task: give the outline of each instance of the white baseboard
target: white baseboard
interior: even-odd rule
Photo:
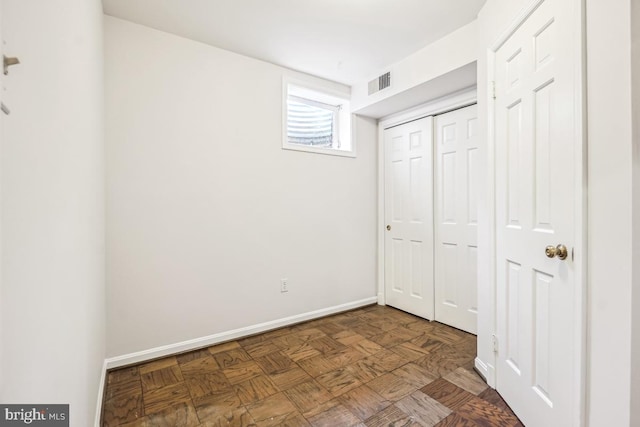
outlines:
[[[476,357],[474,362],[474,366],[476,370],[483,378],[487,384],[493,388],[495,388],[494,374],[494,370],[492,366],[485,363],[480,359]]]
[[[377,303],[378,297],[372,297],[361,300],[296,315],[263,323],[203,337],[132,353],[105,359],[106,369],[111,369],[155,359],[200,348],[206,347],[225,342],[302,322]]]
[[[104,398],[104,393],[106,386],[106,380],[107,364],[107,360],[104,360],[99,384],[97,402],[96,408],[95,423],[95,427],[100,427],[102,409]]]

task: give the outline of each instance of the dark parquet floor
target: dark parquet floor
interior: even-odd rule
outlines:
[[[102,426],[137,427],[292,426],[362,427],[467,426],[513,427],[522,425],[498,394],[486,385],[473,370],[476,345],[476,337],[441,324],[424,320],[393,308],[374,305],[235,341],[108,372],[102,418]]]

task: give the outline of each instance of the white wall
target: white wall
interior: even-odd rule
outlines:
[[[475,42],[477,33],[477,24],[475,20],[468,24],[416,52],[404,59],[383,69],[374,71],[368,80],[354,84],[352,88],[352,108],[357,111],[409,90],[452,71],[476,61],[477,53]],[[368,81],[388,71],[392,72],[391,87],[368,96]],[[418,99],[413,107],[430,99]],[[460,87],[456,89],[464,89]]]
[[[588,167],[589,181],[589,326],[589,421],[591,426],[612,425],[629,425],[629,413],[631,316],[632,228],[632,146],[631,142],[630,5],[629,0],[605,3],[595,0],[586,0],[587,24],[587,71],[589,155]]]
[[[632,267],[632,146],[631,141],[630,0],[603,3],[597,0],[586,0],[587,47],[588,145],[589,217],[588,236],[589,298],[589,368],[589,425],[595,427],[603,425],[629,425],[630,356]]]
[[[640,2],[631,2],[631,67],[632,89],[633,173],[633,256],[632,261],[633,265],[632,304],[632,330],[631,391],[631,404],[630,425],[640,425],[640,285]]]
[[[5,82],[3,101],[11,108],[11,116],[1,118],[3,130],[0,162],[2,250],[2,340],[0,347],[2,354],[0,397],[1,403],[70,403],[72,426],[93,426],[100,378],[105,352],[104,273],[103,60],[102,8],[100,0],[4,0],[2,14],[3,37],[7,42],[3,52],[20,57],[21,64],[12,68]]]
[[[282,150],[281,103],[283,74],[305,77],[279,67],[107,16],[105,20],[106,54],[107,204],[108,355],[118,356],[376,296],[376,127],[374,122],[357,119],[357,159]],[[280,278],[289,278],[289,293],[280,294]],[[349,92],[345,86],[330,84],[334,88]]]

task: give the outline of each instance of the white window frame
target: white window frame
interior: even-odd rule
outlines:
[[[334,89],[284,76],[283,80],[282,115],[283,119],[282,130],[282,149],[289,150],[356,158],[356,150],[353,114],[351,114],[349,105],[350,101],[348,94]],[[287,129],[288,121],[288,109],[287,102],[290,92],[296,93],[291,95],[306,103],[334,111],[335,135],[340,139],[333,144],[340,145],[346,144],[349,148],[320,147],[293,143],[289,142]]]

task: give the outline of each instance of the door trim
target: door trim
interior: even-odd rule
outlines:
[[[576,343],[574,357],[574,387],[576,391],[573,404],[574,426],[585,425],[588,390],[589,384],[587,374],[587,327],[588,323],[587,298],[588,293],[587,254],[587,208],[588,186],[587,178],[586,85],[586,43],[585,0],[572,0],[572,5],[579,13],[574,13],[573,27],[581,29],[574,41],[574,51],[576,58],[573,71],[575,100],[574,105],[574,134],[576,162],[574,181],[576,219],[575,224],[575,243],[574,262],[576,266],[575,280],[576,288],[575,296],[574,339]],[[532,0],[518,15],[487,51],[487,79],[486,83],[487,127],[486,155],[487,165],[487,193],[488,221],[487,228],[489,239],[487,248],[490,261],[488,282],[491,301],[492,332],[484,336],[477,335],[479,339],[492,340],[497,334],[497,293],[496,270],[497,266],[496,245],[497,226],[496,221],[496,188],[495,111],[496,105],[493,95],[492,85],[495,80],[495,56],[499,49],[545,0]],[[495,387],[497,374],[495,352],[491,361],[476,359],[475,364],[490,385]]]
[[[378,181],[377,185],[378,195],[377,262],[378,266],[377,277],[377,300],[379,305],[386,305],[385,296],[385,259],[384,250],[385,206],[385,194],[384,190],[385,168],[384,130],[426,117],[443,113],[477,103],[477,89],[472,87],[423,104],[411,109],[403,111],[381,118],[378,123]]]

